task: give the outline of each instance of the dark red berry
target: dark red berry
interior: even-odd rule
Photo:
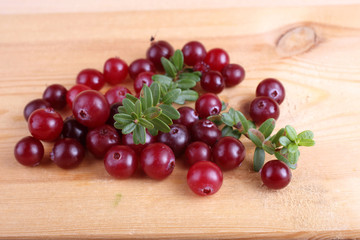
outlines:
[[[134,144],[133,137],[133,133],[127,134],[122,135],[122,144],[126,145],[130,147],[138,154],[140,154],[143,149],[150,144],[156,142],[156,136],[152,136],[147,130],[146,133],[146,139],[145,144]]]
[[[156,70],[154,65],[150,60],[146,59],[137,59],[130,64],[128,71],[131,78],[134,79],[141,73],[144,72],[151,72],[155,73]]]
[[[262,97],[257,97],[251,102],[250,107],[250,115],[253,121],[258,125],[262,124],[265,121],[270,118],[275,118],[273,119],[277,120],[280,114],[280,112],[279,105],[272,99],[268,97],[266,97],[260,96]]]
[[[103,125],[107,120],[109,116],[110,110],[109,104],[105,98],[100,92],[93,90],[87,90],[80,93],[75,99],[73,103],[73,114],[77,121],[86,126],[90,128],[94,128]]]
[[[62,138],[72,138],[78,141],[83,145],[85,146],[86,142],[86,136],[88,132],[88,131],[87,127],[78,122],[74,117],[69,117],[64,120],[64,122],[63,127],[61,135],[62,135]]]
[[[83,147],[77,140],[69,138],[65,138],[67,139],[61,139],[59,140],[55,143],[51,153],[50,154],[50,159],[58,166],[64,169],[68,169],[73,168],[79,165],[82,161],[85,155],[85,151]]]
[[[168,42],[164,41],[153,41],[150,46],[146,53],[146,58],[152,62],[155,66],[157,70],[162,71],[163,69],[162,63],[161,62],[161,58],[164,57],[168,59],[174,54],[174,50],[173,48]]]
[[[245,71],[243,67],[237,64],[228,64],[223,68],[222,73],[222,74],[225,84],[226,87],[231,87],[236,85],[243,81],[245,77]]]
[[[120,102],[116,102],[118,103],[113,103],[110,107],[110,113],[108,118],[106,122],[108,125],[113,126],[114,126],[115,121],[113,117],[115,114],[119,113],[118,111],[118,107],[122,106],[122,103]]]
[[[39,109],[34,111],[30,116],[28,120],[28,127],[31,134],[37,139],[45,141],[54,141],[59,137],[63,127],[63,120],[60,114],[56,112],[51,108],[47,108],[43,109]]]
[[[152,76],[155,74],[151,72],[142,72],[135,78],[134,83],[134,89],[136,93],[140,93],[141,90],[144,84],[148,86],[149,86],[153,83]]]
[[[125,87],[121,86],[114,86],[106,91],[105,96],[106,99],[109,104],[110,105],[114,103],[121,102],[126,96],[126,94],[131,94],[130,90]]]
[[[221,132],[218,128],[212,121],[205,119],[201,119],[199,120],[193,124],[191,134],[192,132],[192,137],[193,141],[200,141],[204,142],[210,146],[212,146],[219,140],[221,136]]]
[[[92,89],[88,86],[81,84],[77,84],[75,85],[69,89],[67,93],[66,98],[67,103],[70,108],[71,109],[72,109],[72,105],[74,100],[79,93],[84,91],[86,90],[90,90]]]
[[[284,188],[290,183],[292,175],[290,170],[288,166],[284,163],[278,160],[273,160],[269,161],[264,165],[260,171],[262,181],[263,181],[264,185],[272,189],[280,189]]]
[[[143,170],[149,177],[157,180],[161,180],[169,176],[172,172],[175,166],[175,157],[173,152],[170,147],[162,143],[151,143],[141,152],[140,163]]]
[[[89,151],[97,158],[103,158],[108,150],[113,146],[118,145],[120,142],[120,137],[118,133],[114,127],[105,124],[101,126],[100,126],[89,131],[86,137],[86,146]]]
[[[186,156],[186,160],[187,164],[191,166],[192,165],[200,161],[211,161],[211,150],[209,146],[205,143],[200,141],[195,141],[197,142],[192,142],[191,144],[187,146],[185,154]]]
[[[256,89],[256,96],[265,96],[269,97],[273,99],[279,104],[281,104],[283,101],[285,97],[285,90],[281,82],[276,79],[272,78],[269,78],[265,79],[259,83]]]
[[[209,71],[210,71],[210,66],[204,62],[203,61],[199,61],[201,62],[197,62],[193,67],[193,70],[196,71],[198,71],[202,73],[203,74]]]
[[[124,81],[125,80],[128,73],[128,66],[126,62],[119,58],[110,58],[105,62],[103,70],[103,73],[105,81],[112,85],[118,84]]]
[[[191,190],[195,193],[201,196],[205,196],[214,194],[221,188],[223,180],[223,175],[219,167],[215,164],[211,162],[207,161],[200,161],[191,166],[187,174],[187,183]]]
[[[76,82],[78,84],[82,84],[88,86],[92,89],[96,90],[100,90],[104,85],[105,84],[105,80],[103,74],[99,71],[95,69],[84,69],[77,75]]]
[[[198,114],[200,118],[206,118],[213,115],[217,115],[221,112],[222,104],[219,98],[215,94],[211,93],[206,93],[202,95],[196,100],[195,107],[195,109]]]
[[[199,62],[203,61],[206,55],[206,50],[202,43],[201,43],[197,41],[192,41],[187,43],[183,46],[182,50],[184,58],[184,63],[189,66],[193,66],[198,62]]]
[[[187,129],[184,125],[178,124],[174,124],[170,126],[171,131],[167,133],[161,132],[160,132],[157,137],[157,141],[165,144],[169,146],[173,151],[175,155],[175,157],[179,157],[180,156],[184,153],[186,148],[190,141],[190,135]]]
[[[67,102],[66,103],[66,99],[67,89],[63,86],[59,84],[55,84],[48,86],[45,90],[42,98],[46,101],[50,103],[51,107],[57,109],[61,109],[65,107]]]
[[[27,121],[32,112],[33,112],[38,109],[42,109],[51,107],[50,103],[42,99],[35,99],[31,101],[25,106],[23,113],[24,117],[26,120]]]
[[[219,72],[215,71],[210,71],[203,74],[202,75],[200,82],[201,87],[206,91],[208,92],[215,93],[219,93],[223,90],[225,85],[224,82],[222,75]]]
[[[14,152],[15,157],[18,162],[23,165],[32,167],[35,166],[39,165],[44,155],[44,148],[42,143],[37,139],[33,137],[29,136],[23,138],[15,145]]]
[[[213,150],[212,148],[213,158],[214,162],[222,169],[224,170],[228,170],[233,169],[237,167],[242,163],[245,158],[246,153],[244,145],[237,139],[236,138],[227,136],[229,137],[224,137],[222,138],[215,144]]]
[[[185,106],[177,109],[180,114],[180,118],[176,120],[173,120],[173,123],[176,124],[181,124],[187,127],[189,131],[190,131],[193,124],[195,122],[200,118],[193,108]]]
[[[207,52],[207,54],[204,60],[205,63],[208,64],[211,70],[217,71],[221,72],[222,70],[229,62],[230,61],[229,56],[226,51],[220,48],[214,48]]]
[[[111,147],[107,152],[104,159],[104,163],[106,171],[112,176],[116,178],[123,179],[125,179],[131,177],[135,172],[137,170],[138,162],[137,156],[133,149],[127,146],[116,145],[116,146]]]

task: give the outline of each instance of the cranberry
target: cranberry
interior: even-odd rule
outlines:
[[[135,78],[134,83],[134,89],[136,93],[140,93],[144,84],[148,86],[149,86],[153,83],[152,76],[155,74],[151,72],[142,72]]]
[[[72,117],[67,117],[69,118],[66,118],[63,125],[62,134],[62,138],[72,138],[77,140],[78,141],[83,145],[87,144],[86,143],[86,136],[88,132],[88,131],[87,127],[79,123],[76,119]]]
[[[285,97],[285,90],[281,82],[276,79],[272,78],[269,78],[265,79],[259,83],[256,89],[256,96],[265,96],[269,97],[273,99],[279,104],[281,104],[283,101]]]
[[[25,106],[23,113],[24,117],[26,120],[27,121],[32,112],[38,109],[48,108],[51,107],[50,103],[42,99],[35,99],[31,101]]]
[[[215,94],[211,93],[206,93],[202,95],[196,100],[195,107],[196,112],[198,113],[200,118],[206,118],[213,115],[217,115],[221,112],[222,104],[219,98]]]
[[[135,172],[137,170],[138,162],[137,156],[133,149],[127,146],[116,145],[116,146],[111,147],[107,152],[105,156],[104,163],[106,171],[112,176],[116,178],[123,179],[125,179],[131,177]]]
[[[75,99],[73,103],[73,114],[77,121],[86,126],[92,128],[100,126],[104,124],[109,117],[110,109],[109,105],[103,95],[97,91],[93,90],[87,90],[80,93]]]
[[[226,87],[231,87],[236,85],[243,81],[245,77],[245,71],[243,67],[237,64],[228,64],[223,68],[222,72],[222,76],[223,76]]]
[[[126,94],[131,94],[130,90],[125,87],[121,86],[116,86],[111,88],[106,91],[105,96],[106,99],[109,104],[110,105],[114,103],[121,102],[126,96]]]
[[[122,82],[125,80],[128,73],[128,66],[126,62],[119,58],[110,58],[105,62],[103,70],[103,74],[105,81],[112,85],[114,85]]]
[[[82,161],[85,155],[85,151],[83,147],[77,140],[69,138],[64,138],[66,139],[61,139],[59,140],[55,143],[51,153],[50,152],[50,157],[53,162],[58,166],[64,169],[74,168],[75,167],[79,165]]]
[[[184,125],[178,124],[174,124],[170,126],[170,132],[166,133],[160,132],[157,137],[157,141],[165,144],[169,146],[173,151],[175,155],[175,157],[178,157],[182,155],[190,141],[190,137],[189,133],[187,129]]]
[[[113,103],[110,107],[110,113],[108,118],[106,122],[108,125],[113,126],[114,126],[115,121],[113,117],[115,114],[119,113],[118,111],[118,107],[121,106],[122,106],[122,102],[116,102],[118,103]]]
[[[200,83],[201,86],[205,91],[215,93],[219,93],[223,90],[225,85],[224,82],[222,75],[219,72],[215,71],[211,71],[204,73],[201,78]]]
[[[262,124],[265,121],[270,118],[275,118],[273,119],[277,120],[280,114],[280,111],[279,106],[276,101],[268,97],[266,97],[260,96],[262,97],[257,97],[251,102],[250,107],[250,115],[253,121],[258,125]]]
[[[18,162],[23,165],[32,167],[35,166],[39,165],[39,164],[42,159],[44,155],[44,148],[41,142],[37,139],[33,137],[29,136],[23,138],[15,145],[14,152],[15,157]]]
[[[272,189],[281,189],[285,187],[290,183],[292,175],[290,170],[288,166],[284,163],[278,160],[273,160],[269,161],[264,165],[260,171],[262,181],[263,181],[264,185]]]
[[[200,141],[195,141],[197,142],[192,142],[191,144],[187,146],[185,154],[186,156],[186,161],[190,166],[200,161],[211,161],[211,150],[209,146],[205,143]]]
[[[97,158],[103,158],[108,150],[113,146],[114,146],[120,143],[120,138],[118,133],[114,127],[105,124],[105,125],[100,126],[89,131],[86,137],[86,145],[89,151]]]
[[[163,69],[162,63],[161,62],[161,58],[164,57],[168,59],[174,54],[174,50],[173,48],[168,42],[164,41],[154,41],[156,42],[152,42],[150,47],[149,48],[146,53],[146,58],[152,62],[155,66],[157,70],[162,71]]]
[[[182,50],[184,58],[184,63],[189,66],[193,66],[198,62],[199,62],[203,61],[206,55],[206,50],[202,43],[201,43],[197,41],[192,41],[187,43],[183,46]]]
[[[209,71],[210,71],[210,66],[204,62],[203,61],[199,61],[201,62],[197,62],[193,67],[194,72],[195,71],[199,71],[203,74]]]
[[[51,107],[55,108],[56,109],[61,109],[65,107],[66,105],[66,99],[67,89],[63,86],[59,84],[55,84],[48,86],[45,90],[42,98],[46,101],[50,103]]]
[[[146,137],[145,144],[134,144],[133,139],[133,133],[128,134],[124,135],[122,135],[122,144],[126,145],[132,148],[135,152],[140,154],[143,149],[150,144],[156,142],[156,136],[152,136],[147,130],[146,132]]]
[[[187,174],[187,183],[191,190],[195,193],[201,196],[205,196],[215,194],[220,188],[222,184],[223,180],[223,175],[219,167],[215,164],[211,162],[205,161],[200,161],[191,166]]]
[[[151,143],[141,152],[140,163],[143,170],[149,177],[157,180],[161,180],[165,178],[171,174],[175,166],[175,157],[173,152],[170,147],[162,143]]]
[[[194,122],[195,122],[199,119],[198,115],[193,108],[185,106],[177,109],[180,114],[180,118],[176,120],[173,120],[173,123],[176,124],[181,124],[185,126],[190,130]]]
[[[52,141],[56,140],[59,136],[62,130],[63,126],[63,121],[61,115],[53,110],[52,108],[47,108],[45,109],[39,109],[34,111],[30,116],[28,120],[28,127],[31,134],[36,138],[40,140],[47,141]]]
[[[224,67],[228,64],[229,64],[229,56],[226,51],[220,48],[214,48],[207,52],[207,54],[204,60],[205,63],[209,65],[211,70],[217,71],[221,72]]]
[[[201,119],[194,123],[192,127],[192,139],[195,141],[200,141],[204,142],[210,146],[212,146],[219,140],[221,136],[221,132],[213,122],[209,120],[205,119]]]
[[[237,139],[236,138],[227,136],[229,137],[224,137],[219,140],[215,145],[213,149],[213,158],[216,164],[224,170],[228,170],[233,169],[237,167],[242,163],[245,158],[246,153],[244,145]]]
[[[135,79],[137,76],[138,75],[143,72],[155,72],[156,70],[154,65],[150,60],[144,59],[137,59],[130,64],[129,69],[129,74],[132,79]]]
[[[92,89],[97,90],[99,90],[104,86],[105,82],[103,74],[99,71],[95,69],[84,69],[77,75],[76,82],[78,84],[82,84],[88,86]]]
[[[90,90],[92,89],[88,86],[81,84],[76,84],[68,90],[66,97],[66,100],[68,105],[72,110],[72,105],[74,100],[79,93],[84,91],[86,90]]]

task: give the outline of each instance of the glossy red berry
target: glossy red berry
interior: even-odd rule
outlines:
[[[64,169],[68,169],[73,168],[79,165],[82,161],[85,155],[85,151],[83,147],[77,140],[69,138],[65,138],[67,139],[61,139],[59,140],[55,143],[51,153],[50,154],[50,159],[58,166]]]
[[[61,135],[62,135],[62,138],[72,138],[76,140],[82,144],[84,147],[86,144],[86,137],[88,132],[88,128],[85,126],[81,124],[73,117],[69,117],[64,120],[64,122],[63,127]]]
[[[207,161],[200,161],[191,166],[187,174],[187,183],[191,190],[195,193],[201,196],[205,196],[215,194],[221,188],[223,180],[223,175],[219,167],[215,164],[211,162]]]
[[[258,125],[262,124],[265,121],[270,118],[275,118],[273,119],[277,120],[280,114],[280,112],[279,105],[272,99],[268,97],[266,97],[260,96],[262,97],[257,97],[251,102],[250,107],[250,115],[253,121]]]
[[[200,141],[195,141],[197,142],[192,142],[191,144],[187,146],[185,154],[186,156],[186,160],[187,164],[191,166],[192,165],[200,161],[211,161],[211,156],[212,156],[210,147],[205,143]]]
[[[137,94],[139,94],[140,93],[142,88],[144,84],[148,86],[150,86],[152,83],[153,82],[152,77],[154,74],[153,72],[142,72],[135,78],[134,83],[134,89]]]
[[[170,126],[170,132],[166,133],[162,132],[159,133],[157,137],[157,141],[163,143],[167,145],[173,150],[175,157],[179,157],[180,156],[184,153],[186,148],[190,141],[190,135],[187,129],[184,125],[178,124],[174,124]]]
[[[105,96],[106,99],[109,104],[110,105],[114,103],[121,102],[126,96],[126,94],[131,94],[130,90],[125,87],[121,86],[114,86],[106,91]]]
[[[211,93],[206,93],[202,95],[196,100],[195,107],[195,109],[199,116],[199,118],[207,118],[208,116],[217,115],[221,112],[222,104],[219,98],[215,94]]]
[[[201,87],[206,91],[208,92],[215,93],[219,93],[223,90],[225,86],[223,78],[221,74],[222,73],[220,73],[216,71],[210,71],[203,74],[202,75],[200,82]]]
[[[92,89],[88,86],[81,84],[76,84],[68,90],[66,97],[66,101],[71,110],[72,109],[72,105],[74,100],[79,93],[84,91],[86,90],[90,90]]]
[[[84,69],[77,75],[76,82],[78,84],[82,84],[88,86],[92,89],[96,90],[100,90],[104,85],[105,84],[105,80],[103,74],[99,71],[95,69]]]
[[[193,141],[200,141],[204,142],[210,146],[212,146],[219,140],[221,136],[221,132],[218,128],[212,121],[205,119],[201,119],[199,120],[193,124],[191,134],[192,132],[192,137]]]
[[[262,181],[263,181],[264,185],[272,189],[280,189],[284,188],[290,183],[292,175],[290,170],[288,166],[284,163],[278,160],[273,160],[269,161],[264,165],[260,171]]]
[[[192,41],[187,43],[183,46],[182,50],[184,58],[184,63],[189,66],[193,66],[198,62],[199,62],[203,61],[206,55],[206,50],[202,43],[201,43],[197,41]]]
[[[204,60],[205,63],[208,64],[211,70],[217,71],[221,72],[224,67],[228,64],[229,64],[230,59],[228,53],[224,50],[220,48],[214,48],[207,52],[207,54]]]
[[[151,72],[155,73],[156,70],[154,65],[150,60],[146,59],[137,59],[131,63],[128,70],[129,72],[129,74],[132,79],[136,79],[136,78],[140,73],[145,72]]]
[[[104,159],[104,163],[106,171],[112,176],[116,178],[123,179],[125,179],[131,177],[135,172],[137,170],[138,162],[137,156],[133,149],[127,146],[117,145],[112,147],[107,151],[107,152]]]
[[[128,67],[127,63],[123,60],[119,58],[111,58],[106,61],[104,65],[103,72],[104,78],[106,82],[112,85],[118,84],[124,81],[125,80],[128,73]]]
[[[225,170],[229,170],[233,169],[237,167],[242,163],[245,158],[246,153],[244,145],[237,139],[236,138],[227,136],[229,137],[224,137],[219,140],[214,146],[213,151],[212,149],[213,155],[213,159],[216,164],[222,169]]]
[[[66,105],[66,99],[67,89],[63,86],[59,84],[51,84],[53,85],[48,86],[45,90],[42,97],[45,101],[49,102],[52,108],[57,109],[61,109],[65,107]]]
[[[152,62],[155,66],[157,70],[162,71],[163,69],[162,63],[161,62],[161,58],[164,57],[168,59],[174,54],[174,50],[172,46],[166,41],[165,41],[159,40],[161,41],[156,41],[152,42],[150,47],[149,48],[146,53],[146,58]]]
[[[175,157],[173,152],[170,147],[162,143],[151,143],[141,152],[140,163],[141,166],[146,175],[153,179],[161,180],[167,177],[172,173],[175,166]]]
[[[210,66],[206,63],[203,61],[199,61],[201,62],[197,62],[193,67],[193,70],[196,71],[198,71],[202,73],[203,74],[209,71],[210,71]]]
[[[32,167],[35,166],[39,165],[44,155],[44,148],[42,143],[37,139],[33,137],[28,136],[23,138],[15,145],[14,152],[15,157],[18,162],[23,165]]]
[[[107,120],[109,116],[110,110],[109,104],[105,98],[100,92],[93,90],[87,90],[80,93],[75,99],[73,103],[73,107],[72,112],[77,121],[86,126],[90,128],[94,128],[103,125]]]
[[[145,144],[134,144],[133,137],[133,133],[127,134],[122,135],[122,144],[126,145],[130,147],[138,154],[140,154],[145,147],[152,143],[155,143],[157,138],[156,136],[152,136],[147,130],[146,132],[146,137]]]
[[[189,131],[190,131],[193,124],[195,122],[200,118],[193,108],[185,106],[177,109],[180,114],[180,118],[176,120],[173,120],[173,123],[176,124],[181,124],[187,127]]]
[[[97,158],[103,158],[108,150],[113,146],[120,144],[120,137],[118,133],[114,127],[105,124],[101,126],[100,126],[89,131],[86,137],[86,146],[89,151]]]
[[[27,121],[32,112],[33,112],[38,109],[47,108],[51,107],[50,103],[42,99],[35,99],[31,101],[25,106],[23,113],[24,117],[26,120]]]
[[[244,80],[245,76],[245,71],[243,67],[237,64],[228,64],[223,68],[222,73],[222,75],[224,79],[225,85],[227,87],[232,87],[240,83]]]
[[[28,120],[28,126],[29,130],[33,137],[40,140],[47,141],[54,141],[59,137],[63,127],[63,120],[60,114],[56,112],[51,108],[46,108],[44,109],[39,109],[34,111],[30,116]]]
[[[265,96],[269,97],[273,99],[279,104],[281,104],[283,101],[285,97],[285,89],[281,82],[276,79],[272,78],[269,78],[265,79],[259,83],[256,89],[256,96]]]

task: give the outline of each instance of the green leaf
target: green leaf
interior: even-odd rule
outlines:
[[[221,111],[222,111],[226,110],[227,106],[227,104],[223,101],[221,101],[222,106]]]
[[[153,119],[157,117],[161,114],[162,110],[161,108],[157,107],[151,107],[149,108],[144,111],[144,115],[147,120],[149,120]]]
[[[262,144],[265,139],[263,134],[259,131],[256,129],[249,129],[248,131],[248,135],[250,139],[257,147],[262,148]]]
[[[311,139],[300,139],[298,143],[299,146],[306,146],[308,147],[313,146],[315,145],[315,141]]]
[[[232,108],[230,108],[228,112],[228,114],[232,117],[230,118],[235,119],[235,117],[236,111]]]
[[[263,167],[265,159],[265,153],[263,149],[258,147],[257,146],[254,153],[253,162],[253,168],[255,172],[259,172],[262,167]]]
[[[171,84],[173,82],[172,78],[169,77],[164,75],[156,74],[152,76],[152,80],[155,82],[157,82],[161,84],[162,85],[166,86],[167,89]]]
[[[166,115],[162,112],[157,118],[158,119],[162,121],[168,125],[172,125],[173,123],[171,118]]]
[[[236,129],[231,128],[233,127],[228,126],[224,126],[222,129],[222,137],[229,136],[233,137],[237,139],[239,139],[241,135],[241,133]]]
[[[245,116],[241,113],[241,112],[237,111],[235,113],[240,120],[243,130],[244,133],[247,133],[249,129],[249,123]]]
[[[299,150],[297,150],[294,152],[290,152],[290,150],[289,148],[288,159],[289,163],[294,165],[295,164],[297,163],[300,153]]]
[[[140,125],[136,125],[136,128],[134,129],[133,136],[133,140],[134,144],[145,144],[146,142],[146,131],[144,127]]]
[[[287,146],[289,153],[294,153],[298,150],[298,146],[294,143],[291,143]]]
[[[155,126],[153,127],[162,132],[168,132],[170,131],[170,127],[165,123],[159,119],[157,118],[153,119],[149,121]]]
[[[250,120],[247,120],[247,122],[250,130],[250,128],[256,128],[256,126],[254,122]]]
[[[222,125],[223,123],[221,119],[221,115],[210,115],[212,116],[208,116],[207,119],[211,121],[217,125],[218,126]]]
[[[153,136],[154,136],[158,135],[158,131],[155,127],[152,129],[148,129],[148,132]]]
[[[155,82],[153,82],[150,87],[151,92],[152,94],[153,102],[153,106],[155,106],[159,103],[160,97],[160,87],[159,83]]]
[[[139,99],[134,96],[134,95],[127,93],[126,95],[126,99],[128,99],[134,103]]]
[[[145,84],[144,83],[142,90],[143,96],[145,100],[145,107],[146,109],[153,106],[153,98],[151,89]]]
[[[139,120],[139,124],[148,129],[153,129],[154,127],[154,125],[149,121],[143,118],[140,118]]]
[[[142,111],[145,111],[147,109],[146,106],[145,98],[144,97],[140,97],[139,99],[141,103]],[[140,115],[139,117],[141,117]]]
[[[270,142],[272,141],[266,140],[262,143],[262,147],[267,153],[272,154],[276,153],[275,152],[275,147],[273,143]]]
[[[165,104],[171,104],[178,98],[181,93],[181,90],[179,89],[174,89],[168,92],[163,96],[162,101]]]
[[[196,91],[192,90],[183,90],[179,96],[175,101],[175,103],[182,104],[184,104],[185,101],[196,101],[198,98],[198,93]]]
[[[314,135],[312,131],[308,130],[307,130],[305,131],[304,131],[300,133],[297,135],[297,139],[313,139]]]
[[[173,63],[177,70],[178,71],[182,70],[184,62],[184,59],[183,54],[181,50],[176,50],[174,53],[174,54],[170,59],[172,63]]]
[[[166,73],[166,74],[172,78],[175,78],[177,73],[176,67],[175,67],[173,63],[164,57],[162,57],[161,60],[161,62]]]
[[[190,79],[181,79],[177,81],[176,82],[178,87],[185,90],[186,89],[192,88],[196,86],[196,82]]]
[[[133,121],[134,120],[132,116],[131,115],[122,113],[117,113],[119,114],[115,114],[113,117],[113,118],[116,122],[123,123],[128,123]]]
[[[270,141],[278,146],[279,141],[280,137],[284,135],[285,129],[283,128],[281,128],[275,135],[270,138]]]
[[[275,119],[271,118],[267,119],[265,122],[264,121],[261,125],[258,130],[263,133],[264,137],[266,138],[270,136],[273,131],[275,127]]]
[[[158,106],[162,109],[163,114],[167,115],[169,117],[174,120],[178,119],[180,118],[180,114],[173,106],[164,104],[162,104]]]
[[[233,119],[229,113],[224,113],[221,115],[221,119],[224,124],[231,127],[236,124],[235,123],[233,120]]]
[[[288,159],[288,158],[278,152],[275,152],[275,155],[277,159],[285,163],[285,165],[286,163],[288,167],[292,169],[296,169],[297,165],[295,162],[295,164],[291,164]]]
[[[292,126],[288,125],[285,127],[286,135],[291,141],[296,141],[297,135],[296,131],[295,130]]]
[[[290,139],[289,138],[285,136],[281,136],[279,139],[279,143],[283,146],[286,147],[291,143],[292,143]]]
[[[141,102],[139,99],[135,104],[135,112],[138,117],[139,118],[140,118],[142,114],[142,109]]]
[[[132,101],[127,98],[124,98],[122,102],[123,105],[127,113],[130,114],[135,111],[135,105]]]
[[[200,81],[200,77],[196,74],[192,73],[181,73],[179,76],[179,80],[190,80],[194,82],[195,82],[195,84]]]
[[[136,126],[137,125],[133,122],[130,123],[124,126],[123,130],[122,128],[122,133],[124,134],[128,134],[134,131],[134,130]]]
[[[125,123],[123,123],[115,122],[114,125],[115,128],[118,129],[123,129],[128,123],[123,124]]]
[[[126,113],[126,110],[124,106],[119,106],[117,110],[118,110],[118,113]]]

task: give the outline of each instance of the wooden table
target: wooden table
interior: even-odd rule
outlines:
[[[360,238],[360,94],[360,5],[352,1],[304,1],[304,5],[283,1],[258,1],[252,4],[241,1],[185,1],[181,3],[168,1],[100,1],[1,1],[0,6],[0,195],[0,239],[18,238],[35,239],[56,238],[60,239],[123,238],[201,238]],[[24,167],[17,163],[13,155],[14,144],[21,138],[29,134],[22,112],[26,103],[41,96],[46,86],[56,82],[71,88],[80,69],[91,67],[101,70],[105,59],[118,55],[128,62],[144,56],[151,36],[167,40],[178,50],[188,41],[196,39],[204,43],[207,49],[221,47],[229,51],[231,62],[243,65],[246,70],[246,80],[237,87],[224,90],[219,96],[233,107],[246,112],[246,107],[253,97],[255,89],[260,80],[269,77],[280,78],[288,92],[276,126],[292,125],[299,131],[310,129],[315,133],[316,147],[302,149],[298,169],[293,172],[293,180],[287,188],[279,191],[272,191],[263,186],[258,174],[251,171],[254,146],[242,137],[247,150],[245,162],[236,170],[225,172],[223,187],[212,197],[196,197],[186,186],[186,168],[180,158],[172,175],[164,181],[153,181],[138,173],[134,178],[124,181],[112,179],[104,170],[103,163],[92,158],[89,154],[80,167],[69,171],[62,170],[50,163],[48,155],[52,144],[45,143],[46,155],[43,165],[33,168]],[[132,90],[132,83],[129,78],[125,84]],[[69,114],[69,110],[64,110],[63,116]]]

